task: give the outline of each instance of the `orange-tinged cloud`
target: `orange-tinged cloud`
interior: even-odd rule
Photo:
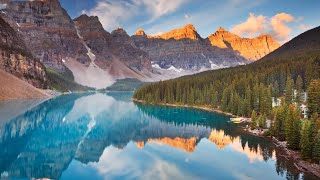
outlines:
[[[287,25],[287,23],[295,21],[296,22],[301,21],[302,18],[295,19],[292,15],[285,13],[279,13],[270,18],[267,17],[262,15],[256,15],[252,13],[250,13],[248,18],[246,21],[234,26],[231,30],[232,32],[241,36],[252,37],[265,33],[269,33],[277,40],[282,42],[288,40],[291,30]],[[303,28],[305,27],[300,27]]]
[[[266,17],[262,15],[256,16],[252,13],[250,13],[248,19],[244,22],[240,24],[233,27],[231,31],[236,34],[241,35],[251,36],[255,36],[265,30],[267,26],[266,23],[267,18]]]
[[[273,32],[273,36],[277,39],[281,41],[283,41],[287,40],[291,32],[291,30],[286,24],[287,22],[291,22],[295,20],[295,19],[292,15],[284,13],[281,13],[277,14],[271,18],[271,21],[270,21]]]

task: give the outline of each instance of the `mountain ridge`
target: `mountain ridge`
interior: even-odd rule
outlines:
[[[22,38],[25,43],[29,45],[31,54],[55,74],[66,74],[71,69],[73,76],[67,76],[73,78],[75,82],[84,86],[95,86],[95,88],[109,85],[117,79],[128,78],[136,78],[143,81],[156,81],[174,78],[184,75],[192,74],[207,70],[237,66],[250,63],[247,59],[240,55],[242,54],[227,46],[229,48],[221,48],[210,43],[207,38],[202,38],[198,33],[194,25],[188,24],[180,28],[174,29],[159,36],[149,36],[140,28],[135,35],[131,36],[123,29],[119,28],[111,32],[107,32],[103,27],[98,17],[94,16],[82,15],[72,20],[65,9],[63,8],[58,0],[48,0],[42,1],[38,0],[36,1],[0,1],[7,3],[6,7],[2,9],[0,15]],[[94,81],[104,83],[99,85],[89,81]],[[67,82],[65,79],[60,81]],[[220,31],[226,31],[221,28]]]

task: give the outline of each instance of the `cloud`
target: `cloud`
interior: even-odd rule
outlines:
[[[235,16],[239,16],[240,14],[248,12],[248,10],[253,8],[257,6],[266,1],[267,0],[246,1],[248,0],[221,0],[217,1],[208,1],[202,2],[202,5],[198,9],[185,11],[183,14],[175,16],[170,16],[170,18],[163,18],[158,21],[157,22],[145,27],[145,31],[149,34],[154,34],[160,31],[163,32],[167,32],[175,28],[180,28],[187,24],[194,24],[197,28],[198,32],[202,37],[206,37],[211,34],[220,26],[221,26],[220,22],[224,22],[228,19],[234,19]],[[188,0],[189,5],[196,7],[199,2],[195,1]],[[191,18],[185,18],[187,14]],[[143,26],[142,24],[138,26]],[[213,26],[217,26],[216,28]]]
[[[184,15],[185,19],[190,19],[192,17],[188,14],[186,14]]]
[[[188,0],[174,0],[176,1],[168,0],[153,0],[155,1],[146,0],[99,0],[94,8],[87,10],[83,10],[81,13],[96,16],[98,16],[105,29],[112,30],[118,27],[123,23],[128,20],[136,18],[140,16],[144,16],[148,18],[145,23],[150,23],[167,14],[171,13],[175,11],[183,4]]]
[[[148,12],[149,11],[153,18],[154,19],[158,18],[166,14],[176,11],[182,4],[186,2],[186,0],[152,0],[154,1],[146,0],[135,0],[134,3],[135,1],[137,5],[141,5],[147,8]]]
[[[302,24],[300,26],[301,30],[306,31],[311,29],[312,27],[308,25]]]
[[[284,13],[281,13],[277,14],[271,18],[271,26],[273,31],[272,34],[276,39],[284,41],[287,40],[291,32],[291,30],[286,24],[287,22],[291,22],[295,20],[295,19],[292,15]]]
[[[165,33],[161,32],[157,32],[149,35],[152,36],[159,36]]]
[[[291,30],[287,25],[287,23],[295,21],[301,21],[301,18],[295,19],[292,15],[285,13],[279,13],[270,18],[266,17],[267,16],[260,15],[256,16],[255,14],[251,13],[250,13],[248,18],[246,21],[234,26],[231,30],[232,32],[242,36],[254,37],[260,34],[266,33],[270,33],[275,39],[282,42],[288,40],[289,36],[290,36]]]
[[[120,26],[120,21],[128,19],[135,14],[135,9],[134,5],[124,1],[99,1],[95,7],[93,9],[89,10],[84,10],[83,9],[82,14],[86,14],[94,16],[98,16],[101,22],[105,29],[111,30],[116,28]]]
[[[265,30],[267,26],[266,23],[267,17],[261,15],[257,16],[256,16],[252,13],[250,13],[248,19],[244,22],[240,24],[233,27],[231,31],[234,33],[241,35],[251,36],[255,36]]]

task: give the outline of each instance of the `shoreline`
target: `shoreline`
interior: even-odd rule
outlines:
[[[293,161],[295,166],[298,170],[302,172],[309,173],[318,178],[320,178],[320,165],[306,161],[302,160],[300,152],[291,150],[286,147],[282,142],[273,137],[273,138],[269,136],[265,136],[261,134],[258,134],[252,133],[244,127],[241,128],[247,133],[254,136],[258,137],[265,138],[273,143],[276,147],[280,149],[282,153],[281,155],[285,156],[287,158],[291,158]],[[226,115],[232,117],[239,117],[229,113],[227,113],[220,110],[207,107],[203,106],[194,106],[177,104],[163,103],[151,103],[133,98],[131,100],[134,102],[152,105],[156,105],[172,107],[180,107],[197,109],[202,110],[209,112],[213,112]]]
[[[220,110],[211,108],[210,107],[202,106],[194,106],[178,104],[162,103],[149,103],[145,101],[139,100],[132,98],[131,100],[134,102],[146,104],[153,105],[157,105],[171,107],[176,107],[191,108],[195,109],[202,110],[209,112],[214,112],[220,114],[221,114],[228,116],[233,117],[235,118],[240,116],[237,116],[230,113],[224,112]]]

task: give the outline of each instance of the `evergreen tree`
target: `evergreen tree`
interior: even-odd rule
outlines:
[[[294,126],[294,107],[295,109],[294,105],[290,105],[288,109],[288,111],[285,122],[285,135],[287,136],[285,136],[288,143],[289,145],[292,142],[293,134],[292,134]]]
[[[221,99],[222,103],[221,101],[222,105],[221,103],[221,108],[223,111],[227,111],[228,107],[228,98],[227,89],[225,89],[223,90],[222,101]]]
[[[312,144],[310,135],[312,131],[311,124],[309,120],[305,120],[303,123],[301,133],[301,138],[300,142],[301,154],[303,159],[310,159],[312,155],[312,149],[311,144]]]
[[[261,115],[260,115],[258,119],[260,129],[261,128],[266,128],[266,121],[267,119],[265,114]]]
[[[257,84],[255,84],[253,90],[253,107],[256,112],[259,112],[259,95],[260,97],[259,92],[259,85]]]
[[[317,113],[320,114],[320,80],[312,80],[308,88],[308,94],[307,92],[308,98],[308,106],[309,114]]]
[[[293,95],[294,83],[292,79],[293,78],[287,77],[286,86],[285,101],[287,104],[291,104],[292,103]]]
[[[217,101],[219,101],[218,96],[218,91],[215,91],[214,95],[213,93],[212,103],[212,107],[216,108],[218,106],[219,102]]]
[[[279,86],[278,81],[275,81],[275,82],[272,89],[272,94],[275,99],[277,99],[280,95]]]
[[[251,116],[251,122],[252,120],[251,125],[251,129],[256,129],[257,127],[257,115],[255,111],[253,109]]]
[[[249,117],[252,110],[252,106],[251,102],[252,100],[250,99],[252,99],[251,95],[251,91],[250,86],[247,86],[246,91],[246,93],[244,103],[244,107],[243,109],[245,116]]]
[[[303,81],[300,75],[297,77],[296,84],[297,96],[295,98],[297,103],[300,104],[301,102],[301,98],[303,86]]]
[[[286,113],[287,107],[285,105],[279,106],[281,107],[276,108],[274,117],[274,121],[273,123],[274,127],[272,127],[273,131],[273,135],[279,139],[280,141],[284,141],[286,136],[285,129],[286,122],[287,112]]]
[[[266,112],[265,112],[268,118],[269,117],[270,117],[272,110],[272,95],[271,93],[272,89],[271,84],[267,89],[266,87],[266,91],[265,106]]]
[[[312,154],[313,159],[317,162],[320,163],[320,129],[317,133],[316,137],[315,138],[315,143]]]
[[[299,115],[299,111],[296,109],[295,108],[293,115],[293,128],[291,134],[292,136],[290,144],[289,142],[289,146],[291,149],[298,150],[300,148],[301,128],[301,123]]]

